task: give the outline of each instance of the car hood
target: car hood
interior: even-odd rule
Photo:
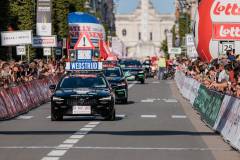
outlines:
[[[107,77],[107,79],[110,84],[114,84],[119,83],[123,80],[125,79],[121,77]]]
[[[104,97],[112,95],[110,94],[110,90],[108,89],[94,89],[86,88],[82,88],[80,89],[60,89],[55,92],[53,96],[62,97],[69,97],[75,95],[79,96],[92,97]]]

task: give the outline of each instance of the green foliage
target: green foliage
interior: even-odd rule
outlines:
[[[86,11],[84,8],[84,4],[86,0],[53,0],[53,33],[63,38],[63,37],[67,37],[68,31],[67,17],[69,12],[82,12]]]
[[[161,44],[161,50],[165,53],[165,57],[168,53],[168,49],[167,40],[165,39]]]
[[[181,43],[182,45],[183,37],[185,37],[186,34],[191,32],[191,24],[190,15],[186,13],[182,13],[182,14],[179,19],[179,34]]]

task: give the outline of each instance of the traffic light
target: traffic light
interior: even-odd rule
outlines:
[[[76,61],[77,60],[76,51],[77,50],[70,49],[69,51],[69,55],[70,61]]]
[[[99,50],[94,50],[94,52],[93,56],[95,59],[99,59],[100,57],[100,55]]]

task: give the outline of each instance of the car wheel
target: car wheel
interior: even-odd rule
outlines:
[[[110,112],[106,118],[105,116],[105,120],[110,121],[114,121],[116,118],[116,113],[114,108],[111,113]]]
[[[60,112],[59,112],[52,110],[51,113],[51,120],[54,121],[59,121],[63,120],[63,114]]]
[[[144,78],[143,80],[140,81],[142,85],[143,84],[145,83],[145,82]]]
[[[128,98],[126,98],[122,100],[122,102],[123,104],[127,104],[128,102]]]

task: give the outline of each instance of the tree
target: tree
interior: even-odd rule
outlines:
[[[160,48],[164,53],[166,58],[167,57],[169,56],[168,52],[168,48],[167,39],[165,39],[161,44],[161,48]]]
[[[181,45],[183,42],[183,36],[184,38],[186,34],[191,32],[191,26],[190,15],[187,13],[182,13],[180,17],[179,18],[179,34]]]

